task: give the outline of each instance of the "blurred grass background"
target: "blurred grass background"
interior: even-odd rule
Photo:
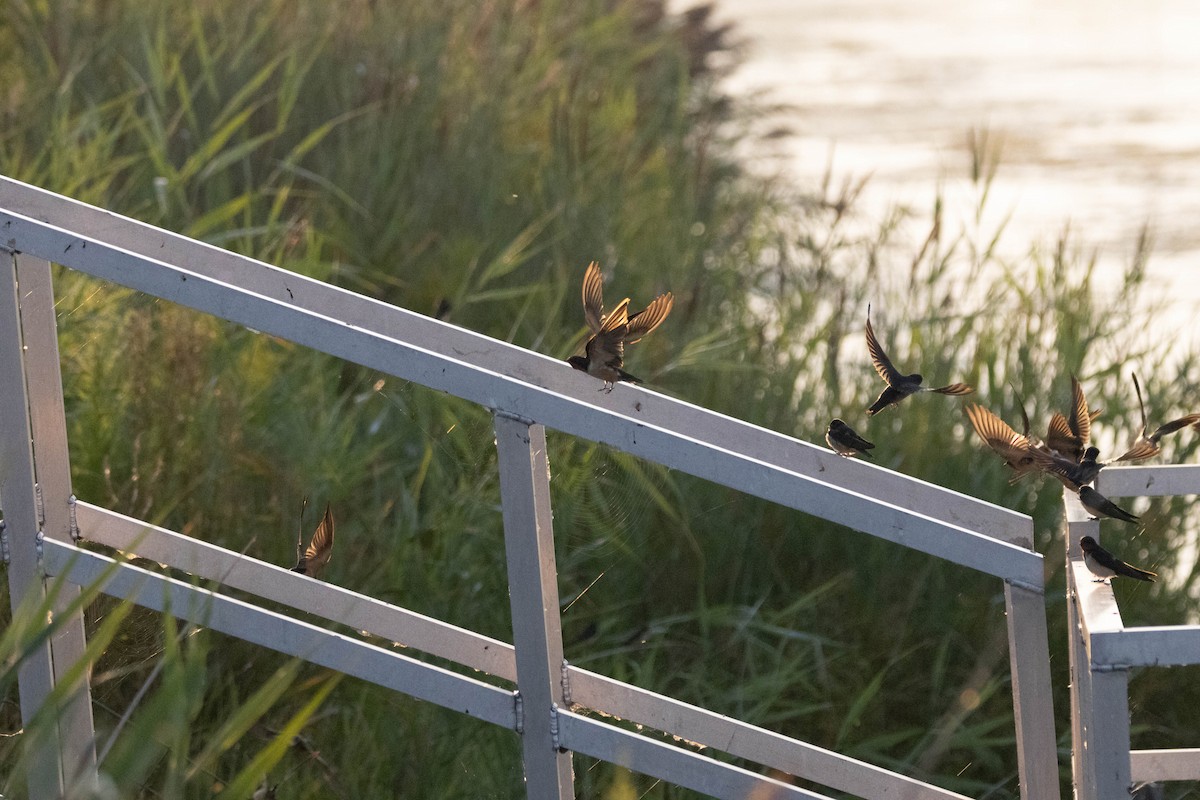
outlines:
[[[971,381],[979,399],[1016,426],[1021,415],[1009,383],[1023,395],[1036,428],[1068,403],[1071,372],[1105,412],[1097,425],[1105,454],[1133,437],[1139,424],[1128,372],[1139,371],[1155,419],[1193,410],[1200,376],[1194,356],[1139,335],[1154,306],[1142,273],[1152,242],[1141,240],[1124,276],[1096,276],[1087,247],[1065,232],[1012,263],[994,255],[1000,231],[977,226],[1001,154],[986,133],[971,133],[964,147],[979,206],[946,209],[931,187],[931,206],[872,221],[856,214],[857,180],[796,188],[741,166],[765,106],[721,93],[720,77],[737,61],[736,33],[716,25],[705,10],[668,15],[661,0],[422,2],[211,0],[190,4],[14,0],[0,20],[0,173],[563,359],[583,342],[579,281],[589,259],[603,262],[614,297],[674,291],[677,307],[664,328],[630,351],[630,367],[655,389],[818,443],[831,416],[841,416],[874,442],[885,466],[1031,514],[1053,578],[1048,596],[1062,765],[1068,764],[1067,675],[1057,483],[1009,485],[1001,462],[982,451],[953,398],[920,396],[867,422],[863,411],[880,389],[861,338],[867,302],[893,360],[933,382]],[[997,581],[551,431],[553,490],[567,656],[574,663],[979,797],[1018,796],[1001,587]],[[279,564],[290,564],[301,497],[334,505],[339,539],[328,580],[503,639],[511,639],[492,428],[485,409],[64,270],[56,285],[75,488],[79,497]],[[269,773],[283,797],[524,797],[517,736],[226,638],[98,597],[88,610],[99,659],[92,689],[113,797],[209,797]],[[1113,550],[1171,579],[1117,590],[1129,624],[1194,622],[1196,578],[1185,502],[1135,503],[1147,523]],[[1130,687],[1137,748],[1200,742],[1200,685],[1179,669],[1136,675]],[[577,756],[578,796],[678,798],[692,794]],[[6,643],[0,733],[20,729],[12,665],[33,634]],[[0,793],[22,796],[18,736],[0,737]],[[1166,441],[1166,461],[1194,458],[1196,439],[1185,432]],[[225,736],[239,708],[257,715],[239,738]]]

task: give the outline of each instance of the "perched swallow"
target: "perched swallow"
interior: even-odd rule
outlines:
[[[1084,562],[1088,569],[1096,576],[1095,582],[1109,583],[1111,578],[1117,576],[1124,576],[1143,581],[1154,582],[1157,577],[1156,573],[1138,568],[1120,560],[1102,547],[1091,536],[1083,536],[1079,543],[1084,555]]]
[[[1091,519],[1098,519],[1102,517],[1108,517],[1136,524],[1140,521],[1138,517],[1121,508],[1090,486],[1085,485],[1079,488],[1079,498],[1083,506],[1091,515]]]
[[[1037,468],[1057,478],[1069,489],[1076,492],[1083,486],[1094,482],[1101,470],[1111,462],[1098,461],[1099,449],[1090,445],[1084,452],[1082,458],[1077,462],[1048,449],[1034,450],[1031,454]]]
[[[873,415],[917,392],[928,391],[955,396],[968,394],[975,391],[970,385],[955,383],[939,388],[927,388],[921,386],[923,378],[919,373],[903,375],[895,368],[875,336],[870,320],[870,306],[869,304],[866,325],[866,337],[868,349],[874,368],[887,385],[875,401],[867,410],[867,415]]]
[[[328,504],[307,548],[303,548],[303,512],[306,501],[302,507],[300,529],[297,542],[297,565],[290,570],[316,578],[330,560],[334,539],[334,521]]]
[[[1004,459],[1005,464],[1015,472],[1009,483],[1014,483],[1026,475],[1036,472],[1039,468],[1034,458],[1032,445],[1026,435],[1017,433],[997,415],[979,404],[967,405],[966,413],[976,433],[985,444]]]
[[[1158,455],[1161,451],[1160,440],[1163,436],[1174,432],[1189,425],[1193,425],[1200,421],[1200,414],[1190,414],[1159,426],[1152,434],[1148,434],[1148,426],[1145,408],[1136,374],[1132,374],[1133,379],[1138,398],[1142,421],[1141,433],[1138,438],[1126,453],[1118,457],[1115,461],[1133,461],[1146,459]]]
[[[1086,397],[1078,379],[1072,374],[1072,404],[1068,417],[1056,412],[1051,419],[1045,441],[1046,446],[1051,450],[1078,463],[1081,459],[1090,440],[1090,424],[1102,411],[1098,409],[1094,410],[1089,409]]]
[[[630,316],[628,312],[629,298],[624,298],[609,314],[604,312],[602,296],[602,277],[598,263],[593,261],[586,270],[582,288],[582,296],[585,320],[592,334],[585,346],[585,355],[569,357],[568,364],[604,381],[603,391],[611,391],[617,381],[641,383],[640,379],[622,370],[624,346],[636,343],[664,321],[673,307],[673,295],[669,292],[659,295],[644,309]]]
[[[827,442],[832,450],[843,457],[852,458],[860,454],[868,459],[873,458],[868,451],[874,448],[874,444],[864,439],[841,419],[835,418],[830,422],[825,437]]]

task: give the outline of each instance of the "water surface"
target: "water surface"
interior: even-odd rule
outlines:
[[[785,168],[803,183],[818,182],[831,158],[835,175],[872,176],[864,200],[868,209],[881,212],[893,202],[929,209],[939,185],[947,193],[950,211],[965,219],[971,213],[966,131],[984,128],[1003,143],[1002,164],[990,203],[993,223],[1013,213],[1005,240],[1018,258],[1034,240],[1051,241],[1069,221],[1081,244],[1096,248],[1102,269],[1117,271],[1128,263],[1143,224],[1150,223],[1155,247],[1148,273],[1173,305],[1165,323],[1188,342],[1198,343],[1193,316],[1200,294],[1200,5],[1182,0],[1148,0],[1143,3],[914,0],[724,0],[717,17],[734,22],[748,45],[748,61],[728,81],[735,93],[768,90],[768,96],[791,107],[780,119],[796,133],[784,146]]]

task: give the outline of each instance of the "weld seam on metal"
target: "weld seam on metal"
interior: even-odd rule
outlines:
[[[565,659],[563,659],[561,667],[560,679],[562,692],[564,703],[568,708],[574,704],[571,696],[569,674],[569,662]]]
[[[1006,583],[1012,586],[1042,595],[1046,594],[1044,585],[1037,585],[1016,579],[1006,579]]]
[[[536,421],[532,419],[507,410],[503,410],[493,409],[494,415],[500,417],[513,420],[530,426],[536,424]]]
[[[76,509],[77,502],[77,498],[73,493],[68,497],[69,523],[69,531],[72,541],[79,542],[82,538],[78,525]]]
[[[554,749],[560,751],[564,749],[561,745],[559,726],[559,709],[557,704],[552,704],[550,711],[550,729],[552,745]]]
[[[521,692],[519,690],[514,693],[514,705],[515,731],[519,734],[524,735],[524,704]]]

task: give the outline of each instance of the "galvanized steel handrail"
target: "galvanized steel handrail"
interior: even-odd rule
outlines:
[[[1077,800],[1100,800],[1128,796],[1132,784],[1144,782],[1200,780],[1200,749],[1135,750],[1131,749],[1128,691],[1131,667],[1164,667],[1200,664],[1200,625],[1125,627],[1112,585],[1097,581],[1085,565],[1078,542],[1085,535],[1100,541],[1100,524],[1083,509],[1074,493],[1065,490],[1068,618],[1070,625],[1072,760]],[[1129,465],[1107,467],[1097,480],[1097,486],[1107,497],[1164,496],[1200,493],[1200,465]]]
[[[586,753],[725,798],[760,790],[798,798],[822,796],[573,713],[576,706],[625,717],[829,786],[873,798],[956,798],[960,795],[567,665],[562,656],[543,426],[550,426],[1004,579],[1023,798],[1058,798],[1041,556],[1031,550],[1031,518],[871,465],[843,460],[822,448],[640,388],[621,385],[610,395],[596,393],[593,380],[547,357],[0,177],[0,248],[16,254],[14,277],[0,280],[9,298],[0,305],[0,400],[28,409],[39,401],[13,388],[4,394],[5,379],[18,374],[35,394],[59,396],[30,440],[29,425],[0,424],[0,443],[18,466],[29,455],[26,484],[3,479],[5,510],[19,550],[9,584],[25,586],[38,568],[82,584],[112,569],[107,591],[157,609],[169,596],[173,613],[284,652],[292,653],[522,732],[530,797],[571,797],[570,750]],[[58,372],[48,261],[245,325],[482,404],[495,412],[515,642],[511,645],[82,502],[74,504],[79,532],[96,541],[142,555],[519,684],[516,693],[275,614],[271,612],[78,549],[64,529],[70,485],[53,479],[46,522],[35,513],[33,477],[68,474],[61,396],[49,379]],[[82,628],[68,626],[68,635],[22,678],[22,705],[44,696],[68,654],[81,652]],[[86,762],[86,742],[64,733],[60,745],[65,756]],[[31,562],[35,532],[44,539],[36,563]],[[59,791],[72,781],[59,765]]]

